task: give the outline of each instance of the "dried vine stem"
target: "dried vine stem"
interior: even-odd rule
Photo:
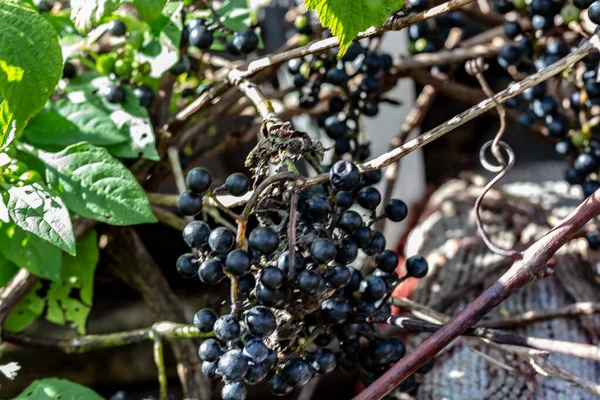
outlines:
[[[523,258],[513,263],[512,267],[496,282],[463,310],[444,325],[441,329],[434,333],[369,387],[356,396],[354,400],[381,399],[428,360],[449,344],[457,337],[479,321],[489,312],[520,288],[544,275],[550,258],[590,220],[600,213],[600,189],[584,201],[557,226],[523,252]]]
[[[510,328],[521,325],[547,320],[562,318],[572,318],[600,313],[600,303],[586,302],[580,302],[554,309],[546,310],[532,310],[521,314],[494,320],[484,320],[477,324],[477,326],[492,328]]]

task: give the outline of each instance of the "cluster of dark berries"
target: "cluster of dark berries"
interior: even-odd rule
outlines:
[[[192,251],[181,256],[175,265],[182,277],[191,278],[197,276],[202,283],[212,285],[219,283],[227,277],[231,283],[233,301],[231,313],[219,316],[213,310],[203,309],[197,312],[193,322],[200,331],[215,336],[204,341],[199,349],[203,373],[210,377],[220,377],[225,383],[222,392],[222,399],[239,400],[246,397],[246,385],[254,385],[266,379],[273,394],[283,395],[305,385],[315,376],[333,371],[338,365],[344,370],[354,370],[360,367],[371,375],[381,373],[404,356],[406,348],[400,339],[382,337],[373,321],[376,316],[389,315],[391,311],[387,300],[398,283],[409,277],[421,278],[428,273],[427,261],[421,256],[410,257],[406,263],[406,275],[400,278],[396,272],[399,261],[396,252],[386,249],[386,238],[372,226],[381,217],[397,222],[406,218],[408,210],[405,202],[395,199],[384,205],[384,214],[378,215],[376,210],[381,202],[381,194],[371,185],[375,182],[349,161],[339,161],[330,168],[328,184],[301,189],[296,189],[284,182],[267,191],[265,201],[273,207],[282,203],[281,211],[287,210],[287,217],[273,210],[262,212],[257,208],[253,214],[260,223],[247,236],[247,248],[236,238],[236,234],[223,226],[211,227],[205,221],[194,220],[185,227],[182,237]],[[211,191],[212,178],[204,168],[194,168],[187,177],[189,191],[182,194],[178,206],[184,215],[196,215],[201,211],[203,194],[224,190],[237,197],[248,192],[248,180],[240,174],[231,175],[223,186]],[[360,255],[373,258],[374,271],[364,274],[351,266]],[[297,210],[291,219],[289,204],[293,189],[297,191]],[[342,351],[337,355],[326,346],[335,340]],[[289,226],[290,221],[296,221],[293,227]]]
[[[338,61],[335,52],[324,53],[291,60],[287,65],[287,69],[293,76],[293,85],[298,89],[299,105],[305,109],[311,109],[319,104],[322,87],[329,85],[338,89],[339,94],[329,99],[329,109],[318,117],[319,125],[330,138],[335,141],[335,154],[339,156],[346,154],[352,154],[354,160],[360,162],[366,160],[370,155],[369,143],[360,143],[359,136],[360,125],[358,121],[361,115],[372,117],[378,115],[383,81],[393,67],[392,57],[388,54],[379,54],[362,46],[359,42],[354,42],[343,57]]]
[[[556,140],[556,152],[567,159],[568,167],[565,173],[565,180],[573,185],[580,185],[586,197],[600,187],[598,176],[600,164],[600,139],[595,133],[596,129],[592,116],[596,115],[600,106],[600,85],[597,74],[600,58],[600,52],[596,48],[560,79],[560,92],[547,90],[547,83],[541,83],[524,91],[520,96],[509,99],[506,103],[508,107],[518,111],[517,124],[524,129],[529,129],[535,124],[545,130],[548,136]],[[505,15],[504,32],[509,41],[499,50],[498,63],[513,75],[540,71],[564,57],[574,48],[582,45],[590,39],[583,37],[566,40],[561,27],[582,19],[584,12],[593,24],[600,23],[600,3],[587,0],[533,0],[529,2],[518,0],[493,0],[493,7]]]
[[[236,32],[234,32],[218,21],[219,16],[214,16],[210,19],[194,18],[188,20],[185,24],[181,43],[184,45],[190,45],[196,48],[204,51],[209,50],[216,40],[224,40],[228,52],[234,55],[245,55],[253,52],[258,49],[259,39],[253,29],[247,29]],[[214,36],[217,30],[226,35],[222,36]]]

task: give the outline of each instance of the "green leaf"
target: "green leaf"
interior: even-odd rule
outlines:
[[[355,39],[359,32],[363,31],[372,26],[381,26],[385,21],[393,12],[401,9],[404,4],[404,0],[305,0],[306,5],[308,10],[316,10],[321,22],[322,26],[330,28],[333,34],[338,37],[340,46],[338,57],[343,56],[351,43]]]
[[[118,128],[105,111],[88,102],[76,104],[65,100],[54,102],[51,108],[58,112],[42,112],[35,116],[24,130],[25,137],[28,142],[42,148],[47,146],[64,148],[69,145],[85,141],[98,146],[104,146],[127,142],[127,135]]]
[[[48,184],[57,191],[70,209],[84,217],[116,225],[127,225],[156,222],[144,191],[130,171],[104,149],[85,143],[80,143],[68,147],[62,151],[54,154],[34,149],[30,146],[25,145],[19,146],[23,151],[35,155],[46,163],[47,173]]]
[[[19,269],[15,264],[10,261],[0,254],[0,288],[7,284],[15,275]]]
[[[81,385],[65,380],[54,378],[49,378],[41,380],[37,380],[31,383],[23,392],[12,400],[104,400],[97,393],[90,389]]]
[[[109,78],[91,72],[82,75],[76,79],[72,80],[67,88],[69,101],[74,104],[86,103],[88,107],[96,108],[99,113],[104,113],[113,123],[125,139],[122,143],[114,145],[108,147],[110,152],[117,157],[130,158],[142,157],[157,162],[160,158],[156,150],[154,133],[149,118],[147,109],[139,104],[139,100],[134,96],[132,88],[124,87],[126,94],[126,101],[122,104],[113,104],[107,101],[102,94],[112,84]],[[114,127],[105,124],[107,129],[114,131]],[[71,120],[77,124],[83,121]],[[59,111],[64,117],[68,116]]]
[[[168,0],[133,0],[133,3],[139,14],[141,19],[147,22],[152,22],[159,18],[162,14],[162,12]]]
[[[14,224],[0,223],[0,254],[13,263],[20,267],[25,268],[38,277],[59,282],[60,276],[62,257],[60,249],[41,239],[23,230]]]
[[[150,77],[158,79],[178,62],[180,54],[180,42],[183,29],[182,14],[183,2],[170,2],[164,9],[161,16],[150,24],[154,34],[147,37],[142,48],[136,57],[142,62],[148,62],[151,67]]]
[[[63,62],[56,32],[50,23],[33,10],[17,0],[0,0],[0,149],[9,144],[22,130],[28,119],[42,109],[62,75]]]
[[[117,9],[121,2],[120,0],[71,0],[71,19],[75,25],[76,28],[81,32],[88,32],[92,27],[94,25],[101,21],[103,17],[108,15]]]
[[[25,329],[34,321],[42,315],[45,307],[45,300],[36,293],[44,286],[39,281],[15,307],[4,322],[3,328],[11,332],[20,332]]]
[[[47,296],[47,312],[46,319],[52,322],[63,325],[67,322],[71,322],[71,326],[81,334],[85,334],[86,321],[92,305],[94,272],[99,258],[99,252],[96,232],[92,230],[77,242],[77,256],[63,255],[63,261],[61,275],[61,283],[51,283]],[[77,298],[73,298],[73,294],[78,294]]]
[[[7,206],[10,219],[24,230],[33,234],[49,242],[70,254],[74,255],[76,250],[74,234],[69,212],[61,198],[49,191],[46,187],[39,183],[34,183],[20,187],[14,186],[8,189],[9,199]]]

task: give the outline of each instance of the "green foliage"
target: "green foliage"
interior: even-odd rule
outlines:
[[[39,380],[34,381],[19,395],[12,400],[102,400],[102,397],[92,390],[78,384],[65,380],[54,378]]]
[[[19,332],[25,329],[34,321],[42,315],[45,307],[45,300],[36,293],[44,286],[38,282],[30,291],[17,305],[11,313],[6,319],[3,328],[10,332]]]
[[[147,22],[152,22],[159,18],[162,14],[163,9],[168,1],[166,0],[133,0],[134,5],[139,13],[141,19]]]
[[[69,147],[58,153],[48,153],[25,145],[20,148],[36,156],[47,165],[47,179],[50,186],[57,191],[69,208],[84,217],[116,225],[128,225],[152,222],[156,221],[144,191],[130,171],[114,158],[104,149],[85,143],[80,143]]]
[[[94,271],[99,258],[98,240],[96,232],[92,230],[83,237],[77,244],[77,256],[63,255],[63,258],[60,283],[52,282],[47,294],[47,312],[46,319],[57,324],[63,325],[67,322],[71,322],[71,326],[81,334],[85,334],[85,326],[92,304]],[[78,293],[78,299],[71,296]]]
[[[43,185],[38,182],[23,186],[14,186],[8,189],[9,199],[7,206],[10,218],[21,228],[47,241],[70,254],[75,255],[75,239],[69,213],[64,203],[58,196],[51,192]]]
[[[338,37],[340,45],[338,56],[342,57],[358,33],[367,29],[372,26],[381,26],[392,12],[402,9],[405,0],[305,0],[306,5],[308,10],[316,10],[321,22],[324,27],[330,28],[333,34]]]
[[[149,36],[140,50],[139,59],[149,63],[151,67],[150,77],[159,79],[172,67],[178,62],[180,55],[180,42],[183,29],[182,14],[183,2],[170,2],[164,9],[161,16],[150,24],[153,35]]]
[[[141,157],[158,162],[159,158],[156,150],[154,133],[149,118],[147,109],[141,106],[129,87],[124,88],[127,94],[126,101],[122,104],[114,104],[109,102],[100,94],[110,86],[110,81],[108,77],[100,76],[96,73],[89,72],[71,81],[67,88],[68,94],[68,101],[58,103],[53,106],[57,112],[67,118],[81,129],[82,133],[100,134],[101,138],[95,138],[93,142],[101,141],[105,142],[110,141],[117,142],[107,148],[114,156],[126,158],[136,158]],[[70,138],[69,144],[79,143]],[[85,112],[74,112],[81,109]]]
[[[58,248],[30,233],[26,232],[14,224],[10,223],[2,223],[0,226],[0,254],[5,258],[20,267],[25,268],[35,275],[39,277],[58,282],[60,281],[61,259],[61,252]]]
[[[6,285],[14,276],[17,272],[19,268],[13,263],[0,254],[0,287]]]
[[[33,10],[17,0],[0,0],[0,149],[9,144],[21,131],[29,118],[41,110],[53,91],[62,74],[62,56],[56,32],[50,23]]]
[[[81,32],[86,32],[90,30],[92,26],[100,22],[102,18],[110,14],[117,9],[121,2],[121,0],[71,0],[71,19],[77,29]]]

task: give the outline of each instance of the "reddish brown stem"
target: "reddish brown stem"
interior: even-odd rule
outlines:
[[[381,377],[355,397],[354,400],[370,400],[382,398],[450,343],[457,337],[474,325],[499,304],[522,287],[544,275],[550,258],[590,220],[600,213],[600,189],[584,201],[558,225],[526,250],[520,260],[515,261],[510,269],[495,283],[446,324],[438,331],[434,333]]]

